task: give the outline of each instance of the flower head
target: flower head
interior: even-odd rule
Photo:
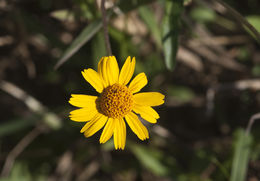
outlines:
[[[126,133],[126,122],[139,139],[144,140],[149,138],[149,134],[147,129],[138,118],[137,113],[145,120],[151,123],[156,123],[159,116],[157,112],[151,107],[160,105],[164,103],[164,95],[157,92],[148,92],[138,93],[148,82],[145,73],[140,73],[134,78],[128,86],[128,84],[133,75],[135,67],[135,58],[127,58],[120,72],[119,69],[118,64],[114,56],[107,57],[102,57],[98,65],[98,72],[92,69],[85,69],[82,74],[86,81],[92,85],[100,95],[100,96],[73,94],[69,101],[72,105],[81,108],[70,112],[70,119],[77,122],[87,122],[83,127],[80,132],[84,134],[86,138],[91,136],[104,127],[100,139],[100,143],[105,143],[113,136],[115,149],[125,149]]]

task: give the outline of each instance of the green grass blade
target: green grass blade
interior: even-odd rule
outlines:
[[[34,119],[30,118],[26,119],[21,119],[9,120],[5,123],[0,124],[0,137],[1,137],[5,136],[10,135],[18,131],[26,128],[34,124],[35,122],[35,117]]]
[[[165,9],[166,11],[163,22],[163,35],[162,33],[163,49],[165,58],[166,68],[172,71],[174,69],[176,61],[176,57],[178,48],[178,40],[180,21],[180,16],[183,9],[183,1],[181,0],[177,0],[179,1],[166,1],[165,4]]]
[[[251,27],[254,27],[257,32],[260,33],[260,16],[255,15],[251,15],[251,16],[246,17],[247,21],[253,26]],[[259,44],[260,42],[260,36],[258,36],[251,30],[245,26],[244,25],[245,30],[257,41],[258,41]]]
[[[105,44],[104,33],[101,31],[99,31],[93,39],[92,48],[93,58],[94,56],[95,61],[99,60],[101,57],[106,56],[107,52]]]
[[[161,153],[155,150],[151,150],[145,147],[138,145],[131,144],[130,147],[137,158],[144,167],[149,170],[155,174],[160,176],[164,176],[168,174],[168,170],[169,171],[167,167],[161,163],[158,157]]]
[[[246,18],[251,25],[260,33],[260,16],[258,15],[249,15],[251,16],[247,16]]]
[[[259,44],[260,42],[260,34],[255,27],[252,24],[251,25],[249,21],[233,8],[223,1],[221,0],[215,0],[219,3],[226,8],[229,13],[233,15],[236,19],[245,29],[250,35],[253,35],[253,39],[254,37]]]
[[[232,164],[231,177],[230,181],[245,181],[247,170],[249,159],[250,150],[252,142],[252,137],[250,134],[246,135],[244,130],[239,130],[237,133],[235,143],[235,147],[233,160]]]
[[[143,6],[138,9],[139,13],[139,14],[151,32],[154,39],[156,43],[159,48],[161,47],[161,33],[157,23],[155,19],[154,13],[147,7],[145,6]]]
[[[55,70],[56,69],[62,65],[64,63],[74,54],[86,43],[99,31],[102,26],[102,23],[101,19],[99,19],[93,22],[83,29],[83,30],[79,35],[72,43],[65,52],[61,58],[60,58],[55,66]]]

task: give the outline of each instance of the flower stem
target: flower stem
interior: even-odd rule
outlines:
[[[109,56],[113,54],[112,53],[110,41],[108,32],[107,19],[105,7],[105,0],[102,0],[101,3],[101,8],[102,18],[104,33],[105,42],[106,46],[107,53]]]

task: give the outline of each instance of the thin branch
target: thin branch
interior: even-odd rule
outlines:
[[[214,0],[216,1],[223,6],[228,10],[228,12],[232,14],[242,26],[245,25],[255,36],[258,41],[260,41],[260,33],[256,30],[254,26],[253,26],[239,13],[233,8],[221,0]]]
[[[0,89],[4,91],[22,102],[33,112],[37,113],[41,113],[45,112],[47,108],[45,107],[36,99],[20,88],[14,84],[10,82],[3,80],[1,80],[0,83]]]
[[[100,168],[100,163],[99,163],[95,160],[93,161],[87,165],[79,175],[76,180],[78,181],[82,181],[89,180]]]
[[[110,41],[108,31],[107,18],[105,6],[105,0],[102,0],[101,3],[101,8],[102,18],[104,33],[105,42],[107,51],[107,53],[109,56],[113,54],[112,53]]]
[[[2,90],[21,101],[33,112],[42,116],[43,116],[43,120],[41,120],[51,128],[56,129],[58,129],[61,125],[61,119],[54,113],[48,110],[48,108],[46,107],[40,102],[35,98],[30,95],[22,89],[10,82],[4,80],[0,80],[0,90]]]
[[[256,113],[258,114],[255,114],[252,116],[251,117],[248,124],[246,131],[246,135],[248,135],[251,129],[253,124],[255,121],[255,120],[260,119],[260,113]]]
[[[22,138],[18,144],[11,150],[7,157],[2,170],[1,175],[3,177],[7,177],[9,174],[12,168],[16,158],[22,153],[24,149],[38,137],[44,130],[45,129],[40,129],[37,127],[35,127],[35,128]]]
[[[232,90],[236,90],[240,91],[248,89],[256,91],[259,91],[260,89],[260,79],[244,79],[246,80],[242,80],[236,81],[232,83],[227,83],[215,85],[209,88],[207,92],[207,113],[208,116],[211,115],[214,108],[214,101],[216,94],[222,91]]]

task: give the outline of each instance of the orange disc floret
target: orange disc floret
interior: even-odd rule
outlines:
[[[126,86],[122,85],[116,83],[104,89],[101,95],[97,101],[98,101],[98,107],[100,112],[109,117],[116,118],[121,118],[123,117],[132,110],[133,100],[133,96],[129,89]]]

